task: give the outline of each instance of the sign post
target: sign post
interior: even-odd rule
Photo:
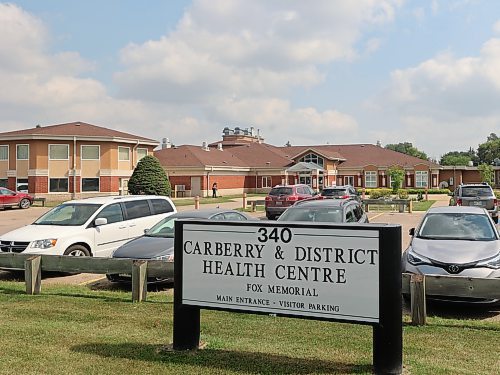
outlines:
[[[240,222],[221,222],[197,220],[177,220],[175,226],[175,248],[174,331],[173,350],[189,350],[198,348],[200,335],[200,308],[248,313],[269,314],[310,319],[373,325],[373,360],[375,373],[400,374],[402,369],[401,237],[401,227],[396,225],[339,225],[319,223]]]

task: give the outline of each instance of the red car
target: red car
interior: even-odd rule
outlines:
[[[17,206],[23,209],[29,208],[33,201],[33,197],[27,193],[17,192],[8,189],[0,186],[0,207],[4,208],[7,207],[12,207]]]
[[[312,188],[304,184],[296,184],[294,185],[279,185],[272,188],[265,200],[265,206],[266,216],[268,219],[272,219],[276,218],[290,206],[298,201],[311,198],[317,194]]]

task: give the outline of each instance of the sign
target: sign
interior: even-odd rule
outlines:
[[[370,323],[378,323],[379,313],[378,297],[379,293],[379,239],[377,230],[340,229],[325,225],[313,227],[287,227],[237,226],[220,223],[216,225],[204,225],[188,223],[183,225],[182,261],[182,304],[285,315],[294,315],[313,318],[356,321]]]
[[[174,305],[173,350],[190,350],[198,348],[200,336],[200,308],[216,309],[246,313],[272,314],[309,319],[342,321],[373,325],[373,356],[374,372],[378,374],[402,374],[402,309],[401,286],[401,226],[385,224],[344,225],[338,224],[277,222],[237,222],[178,219],[175,224]]]

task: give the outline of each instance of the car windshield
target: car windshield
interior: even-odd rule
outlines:
[[[279,218],[278,221],[299,221],[322,222],[331,222],[338,223],[343,222],[343,216],[341,208],[317,208],[295,207],[291,207],[284,212]]]
[[[286,195],[291,195],[292,193],[292,188],[290,187],[274,187],[276,188],[272,188],[269,194],[269,195],[273,196]]]
[[[462,187],[462,196],[465,197],[487,197],[492,196],[492,193],[489,187]]]
[[[321,193],[322,196],[335,197],[341,197],[349,194],[343,189],[324,189]]]
[[[145,235],[149,237],[155,237],[174,238],[174,225],[177,218],[167,217],[159,222],[149,229]]]
[[[450,240],[492,241],[496,239],[494,229],[487,215],[466,213],[437,213],[425,215],[417,237],[425,239]]]
[[[77,226],[82,225],[103,205],[99,204],[82,204],[68,203],[66,204],[62,204],[54,208],[46,213],[34,222],[35,225],[49,225],[72,226]]]

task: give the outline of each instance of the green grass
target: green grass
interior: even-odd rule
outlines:
[[[222,203],[238,201],[242,201],[242,195],[229,195],[227,196],[220,196],[216,198],[206,197],[200,197],[200,205],[207,204]],[[174,204],[177,206],[183,206],[194,205],[194,197],[186,198],[174,199]],[[258,197],[262,197],[266,195],[261,194],[247,194],[247,198]]]
[[[194,352],[175,353],[165,349],[172,339],[172,296],[170,292],[152,292],[148,294],[148,301],[143,303],[130,303],[130,291],[93,291],[83,286],[43,286],[42,295],[32,296],[24,295],[24,282],[0,282],[0,345],[1,349],[0,374],[136,374],[340,374],[351,373],[370,374],[372,359],[372,328],[367,326],[201,310],[201,340],[206,343],[206,349]],[[499,374],[500,323],[475,320],[461,320],[430,317],[426,327],[404,326],[404,358],[405,372],[411,374]]]
[[[424,200],[420,201],[416,201],[412,203],[412,205],[413,211],[426,211],[437,201],[433,200]]]

